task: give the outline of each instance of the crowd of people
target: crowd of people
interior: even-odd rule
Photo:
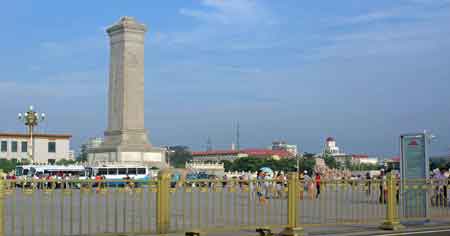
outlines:
[[[107,186],[106,177],[102,175],[97,174],[91,178],[81,178],[77,173],[73,173],[53,172],[55,173],[50,173],[35,175],[27,175],[17,176],[13,173],[1,177],[7,180],[11,180],[8,187],[36,188],[39,189],[64,188],[77,188],[89,186],[95,188],[103,188]],[[137,184],[127,175],[123,178],[124,182],[119,186],[128,186],[133,187]],[[83,180],[90,179],[92,180],[89,182]],[[113,181],[107,181],[113,183]]]
[[[256,174],[248,173],[242,174],[238,176],[210,176],[206,181],[191,181],[178,177],[172,180],[171,188],[182,186],[185,187],[216,187],[225,188],[232,187],[247,188],[251,193],[252,198],[257,197],[263,203],[272,198],[285,198],[287,195],[285,190],[288,185],[288,181],[287,174],[281,171],[275,172],[270,172],[259,170]],[[319,198],[324,191],[324,187],[328,184],[333,183],[339,183],[339,187],[345,184],[357,186],[364,186],[368,198],[373,198],[372,195],[376,193],[379,203],[386,203],[387,195],[387,190],[386,175],[385,171],[381,170],[378,175],[372,175],[368,172],[365,174],[352,175],[350,171],[330,169],[322,169],[310,173],[306,170],[298,174],[299,182],[301,185],[299,190],[300,198],[308,197],[311,199]],[[78,188],[82,185],[75,183],[80,179],[80,175],[69,173],[56,172],[46,174],[26,176],[17,176],[13,173],[5,175],[1,178],[12,180],[13,186],[43,189],[48,188]],[[450,177],[448,172],[444,169],[432,171],[428,182],[418,183],[411,183],[409,185],[428,184],[428,188],[431,204],[437,206],[449,206],[448,191],[448,186],[450,183]],[[104,187],[105,176],[98,175],[94,177],[93,187]],[[397,188],[396,197],[398,202],[400,195],[400,177],[397,172],[396,177]],[[123,179],[128,183],[123,186],[133,185],[132,179],[128,176]]]
[[[7,174],[4,178],[8,180],[13,180],[12,182],[15,186],[31,188],[35,187],[39,189],[48,188],[57,188],[61,187],[61,185],[65,188],[69,187],[70,188],[75,187],[74,181],[79,180],[80,176],[76,174],[68,173],[57,172],[53,173],[49,173],[45,174],[33,175],[28,176],[28,175],[17,176],[14,174]]]

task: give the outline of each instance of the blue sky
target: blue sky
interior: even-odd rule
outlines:
[[[402,133],[430,130],[438,137],[433,144],[434,153],[443,154],[449,152],[450,144],[450,0],[376,0],[307,1],[289,0],[278,1],[224,0],[167,1],[50,1],[7,1],[3,3],[0,18],[2,25],[2,36],[0,40],[0,99],[2,110],[0,120],[2,131],[23,131],[24,127],[15,119],[17,113],[22,112],[31,104],[48,115],[48,119],[39,129],[44,132],[72,133],[74,137],[72,145],[75,149],[90,137],[101,136],[106,126],[106,93],[108,73],[108,39],[104,30],[124,15],[132,16],[149,27],[146,43],[145,62],[145,90],[146,126],[150,131],[150,139],[154,145],[189,145],[195,150],[204,149],[207,137],[211,136],[213,147],[223,149],[228,147],[234,138],[233,124],[239,119],[241,130],[241,146],[246,147],[266,147],[274,139],[282,139],[298,145],[302,151],[319,152],[327,135],[336,137],[338,144],[347,152],[389,156],[398,154],[398,136]]]

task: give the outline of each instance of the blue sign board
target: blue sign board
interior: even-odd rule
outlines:
[[[428,218],[428,194],[426,188],[426,181],[429,177],[429,162],[427,152],[427,133],[415,134],[401,135],[400,139],[401,145],[401,190],[403,213],[404,217],[425,218]]]

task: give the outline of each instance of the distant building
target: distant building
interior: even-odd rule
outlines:
[[[325,147],[325,151],[329,153],[334,156],[335,155],[343,154],[344,153],[340,153],[340,149],[339,148],[336,144],[336,142],[334,138],[332,137],[328,137],[326,140]]]
[[[164,147],[170,151],[179,152],[190,152],[190,150],[188,146],[178,145],[174,145],[176,146],[170,146]]]
[[[384,165],[386,170],[400,170],[400,157],[392,157],[392,158],[384,160]]]
[[[238,152],[240,151],[234,150],[212,150],[210,151],[195,151],[191,152],[192,157],[194,162],[195,161],[214,161],[212,162],[219,161],[225,161],[223,160],[233,161],[239,158],[246,157],[248,157],[248,155]]]
[[[273,141],[272,144],[271,149],[274,150],[282,150],[290,152],[293,156],[297,156],[298,154],[298,150],[297,145],[288,144],[284,141]]]
[[[69,150],[69,158],[67,159],[74,160],[75,160],[75,151],[73,150]]]
[[[352,163],[356,165],[363,164],[377,165],[379,162],[377,157],[370,157],[367,155],[354,155],[356,154],[352,155],[351,156]]]
[[[369,157],[368,155],[362,154],[347,154],[345,153],[337,146],[336,141],[333,137],[329,137],[326,139],[324,152],[329,153],[336,161],[342,165],[345,165],[348,160],[352,165],[368,164],[372,164],[375,165],[379,162],[377,157]]]
[[[219,162],[214,162],[196,161],[192,161],[190,162],[186,162],[185,167],[187,169],[194,172],[204,172],[208,174],[223,176],[225,171],[224,164]]]
[[[348,160],[352,165],[370,164],[375,165],[379,163],[378,158],[376,157],[369,157],[368,155],[362,154],[347,154],[341,153],[343,154],[337,154],[333,155],[333,159],[334,157],[336,161],[337,162],[341,164],[341,166],[345,166]]]
[[[193,152],[191,153],[194,161],[222,161],[224,160],[233,161],[240,158],[252,156],[250,157],[259,157],[263,158],[268,157],[275,159],[288,158],[295,156],[293,154],[287,151],[283,150],[257,149],[243,149],[238,151],[236,150],[215,150],[207,151]]]
[[[51,163],[63,159],[71,159],[70,148],[70,140],[72,136],[68,134],[33,134],[34,144],[34,159],[36,163]],[[0,133],[0,158],[7,159],[15,159],[20,160],[25,159],[29,160],[30,158],[28,153],[30,138],[29,134],[13,133]]]
[[[104,140],[102,139],[104,138],[96,137],[94,138],[89,139],[87,143],[86,142],[86,146],[88,149],[97,148],[101,146]]]

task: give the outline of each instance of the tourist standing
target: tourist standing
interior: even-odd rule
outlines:
[[[223,185],[223,188],[226,188],[227,183],[228,179],[228,177],[229,176],[225,175],[223,177],[223,183],[222,181]]]
[[[381,172],[379,178],[380,182],[379,189],[380,190],[379,201],[381,203],[386,203],[385,188],[385,175],[384,170],[381,170]]]
[[[371,177],[369,172],[367,172],[366,175],[366,180],[367,192],[366,190],[367,196],[369,196],[370,198],[371,192]]]
[[[284,179],[285,181],[284,175],[280,172],[282,171],[279,171],[276,177],[276,184],[277,196],[278,198],[282,198],[283,197],[284,183]]]
[[[320,193],[321,182],[321,178],[320,173],[316,173],[315,179],[316,191],[316,200],[319,197]]]
[[[305,182],[304,173],[302,172],[301,174],[300,172],[299,179],[300,186],[305,185],[304,182]],[[301,187],[299,188],[300,194],[299,192],[300,196],[300,200],[303,200],[304,190],[304,186],[303,188]]]
[[[308,171],[305,170],[304,173],[304,185],[305,193],[306,191],[309,195],[312,200],[313,198],[313,182],[312,178],[308,175]]]

